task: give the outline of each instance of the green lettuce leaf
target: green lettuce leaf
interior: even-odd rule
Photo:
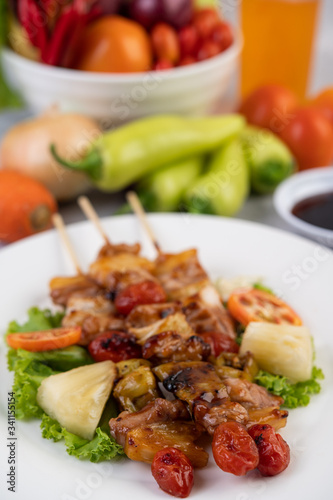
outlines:
[[[67,453],[80,459],[87,459],[95,463],[116,458],[124,455],[123,448],[106,432],[99,427],[96,429],[96,433],[93,439],[89,441],[69,432],[64,428],[55,420],[45,414],[44,414],[42,418],[41,428],[43,437],[57,442],[64,439]]]
[[[307,381],[291,384],[286,377],[272,374],[261,370],[256,377],[255,382],[264,387],[270,392],[275,395],[280,396],[285,400],[283,406],[289,408],[295,408],[301,406],[306,406],[309,404],[311,395],[318,394],[321,389],[320,383],[317,381],[323,379],[324,377],[322,370],[314,366],[312,372],[312,377]]]
[[[26,332],[39,331],[60,327],[62,319],[64,315],[62,312],[57,312],[53,313],[48,309],[42,310],[36,307],[33,307],[28,310],[28,320],[24,324],[20,325],[16,321],[12,321],[9,325],[7,330],[7,334],[10,333]]]

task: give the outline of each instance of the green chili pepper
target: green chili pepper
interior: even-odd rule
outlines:
[[[236,138],[215,152],[212,156],[206,173],[191,185],[185,194],[185,204],[188,211],[195,213],[205,213],[226,216],[232,216],[241,208],[249,192],[249,172],[244,155],[240,139]]]
[[[204,156],[194,156],[167,166],[163,167],[157,171],[142,180],[137,187],[138,194],[146,210],[151,211],[174,211],[179,209],[183,195],[188,187],[200,174],[203,168],[204,160]]]
[[[273,191],[279,183],[292,174],[295,170],[295,162],[291,153],[285,144],[276,136],[271,132],[265,129],[260,129],[252,126],[248,126],[242,131],[241,136],[244,151],[250,170],[251,185],[252,189],[258,193],[269,193]]]
[[[163,166],[183,159],[193,155],[212,151],[229,139],[237,135],[245,125],[244,118],[239,115],[214,116],[202,118],[188,118],[177,116],[166,115],[146,118],[125,125],[114,131],[107,132],[98,138],[82,160],[77,162],[69,162],[59,157],[53,144],[51,150],[54,158],[62,165],[72,169],[85,172],[100,189],[107,191],[116,191],[124,188],[148,174]]]

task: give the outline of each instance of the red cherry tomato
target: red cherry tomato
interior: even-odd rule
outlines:
[[[159,60],[154,64],[153,69],[156,70],[165,70],[174,68],[174,66],[170,61],[161,59],[163,60]]]
[[[212,8],[206,8],[202,9],[199,9],[195,12],[192,23],[197,31],[200,38],[204,40],[210,37],[212,33],[214,27],[220,22],[220,18],[217,10]]]
[[[233,41],[233,35],[232,30],[229,24],[225,22],[222,21],[213,28],[211,35],[211,40],[216,43],[220,47],[220,51],[224,51],[225,50],[230,46],[232,45]]]
[[[239,347],[237,343],[227,335],[223,333],[219,332],[210,331],[206,332],[200,334],[204,341],[211,346],[211,352],[214,357],[216,357],[223,352],[227,352],[238,353],[239,351]]]
[[[290,460],[290,450],[288,445],[281,435],[276,433],[273,427],[267,424],[256,424],[250,428],[248,432],[255,442],[259,452],[259,461],[258,470],[265,476],[274,476],[284,471],[288,467]]]
[[[197,56],[198,61],[202,61],[210,58],[215,56],[220,53],[220,49],[217,43],[213,42],[214,41],[206,40],[208,41],[204,41],[200,48],[198,49]]]
[[[190,461],[184,453],[178,449],[170,447],[161,450],[155,454],[151,468],[153,476],[162,490],[176,497],[183,498],[188,497],[191,491],[194,482],[193,467]]]
[[[324,116],[323,112],[315,108],[303,108],[296,111],[294,115],[281,131],[279,135],[288,146],[294,155],[301,170],[329,165],[333,159],[333,128],[330,121]]]
[[[188,56],[194,56],[197,50],[198,44],[199,39],[198,34],[194,26],[189,25],[184,27],[180,30],[178,35],[180,47],[181,57],[184,58]]]
[[[198,61],[192,56],[186,56],[180,60],[179,65],[180,66],[184,66],[188,65],[193,64]]]
[[[259,462],[259,455],[257,447],[254,441],[244,426],[234,421],[229,421],[219,425],[215,430],[214,434],[212,447],[214,459],[216,463],[223,471],[231,473],[238,476],[244,475],[251,470],[255,469]]]
[[[278,133],[284,128],[286,124],[293,117],[293,112],[297,105],[297,97],[288,89],[278,85],[267,85],[258,88],[245,98],[241,104],[240,111],[246,118],[248,122],[262,128],[267,128],[276,133]]]
[[[125,315],[129,314],[135,306],[142,304],[163,303],[168,299],[163,288],[157,283],[153,281],[145,281],[137,284],[130,285],[117,295],[115,301],[115,305],[119,313]]]
[[[125,360],[135,358],[142,358],[142,350],[140,345],[136,343],[136,340],[133,336],[121,331],[117,331],[110,331],[100,334],[91,341],[88,347],[89,352],[94,360],[97,362],[108,360],[110,360],[116,363]]]
[[[174,28],[169,25],[165,23],[159,23],[154,26],[151,32],[151,39],[154,53],[157,59],[166,60],[174,64],[178,63],[180,56],[180,48],[177,33]]]

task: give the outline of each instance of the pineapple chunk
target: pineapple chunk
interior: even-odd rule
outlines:
[[[313,354],[312,349],[311,336],[309,330],[303,326],[281,325],[262,322],[252,322],[247,327],[244,333],[242,342],[239,353],[241,356],[248,351],[252,352],[255,359],[262,369],[277,375],[285,376],[293,382],[305,381],[311,378]]]
[[[110,395],[117,372],[115,364],[111,361],[104,361],[90,365],[87,365],[48,377],[43,380],[38,390],[37,397],[37,401],[40,407],[51,417],[56,420],[65,428],[70,432],[89,440],[93,438],[95,431],[101,417],[104,407]]]

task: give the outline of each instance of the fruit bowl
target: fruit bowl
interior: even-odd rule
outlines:
[[[93,73],[50,66],[30,60],[19,55],[9,48],[3,48],[1,55],[3,69],[8,82],[20,93],[27,106],[33,111],[38,113],[56,104],[61,110],[79,112],[100,120],[107,120],[108,127],[147,115],[156,114],[174,113],[186,115],[198,115],[213,112],[223,100],[237,71],[239,57],[242,47],[242,39],[240,33],[234,33],[234,42],[227,50],[209,59],[186,66],[165,70],[126,74],[117,74]]]

